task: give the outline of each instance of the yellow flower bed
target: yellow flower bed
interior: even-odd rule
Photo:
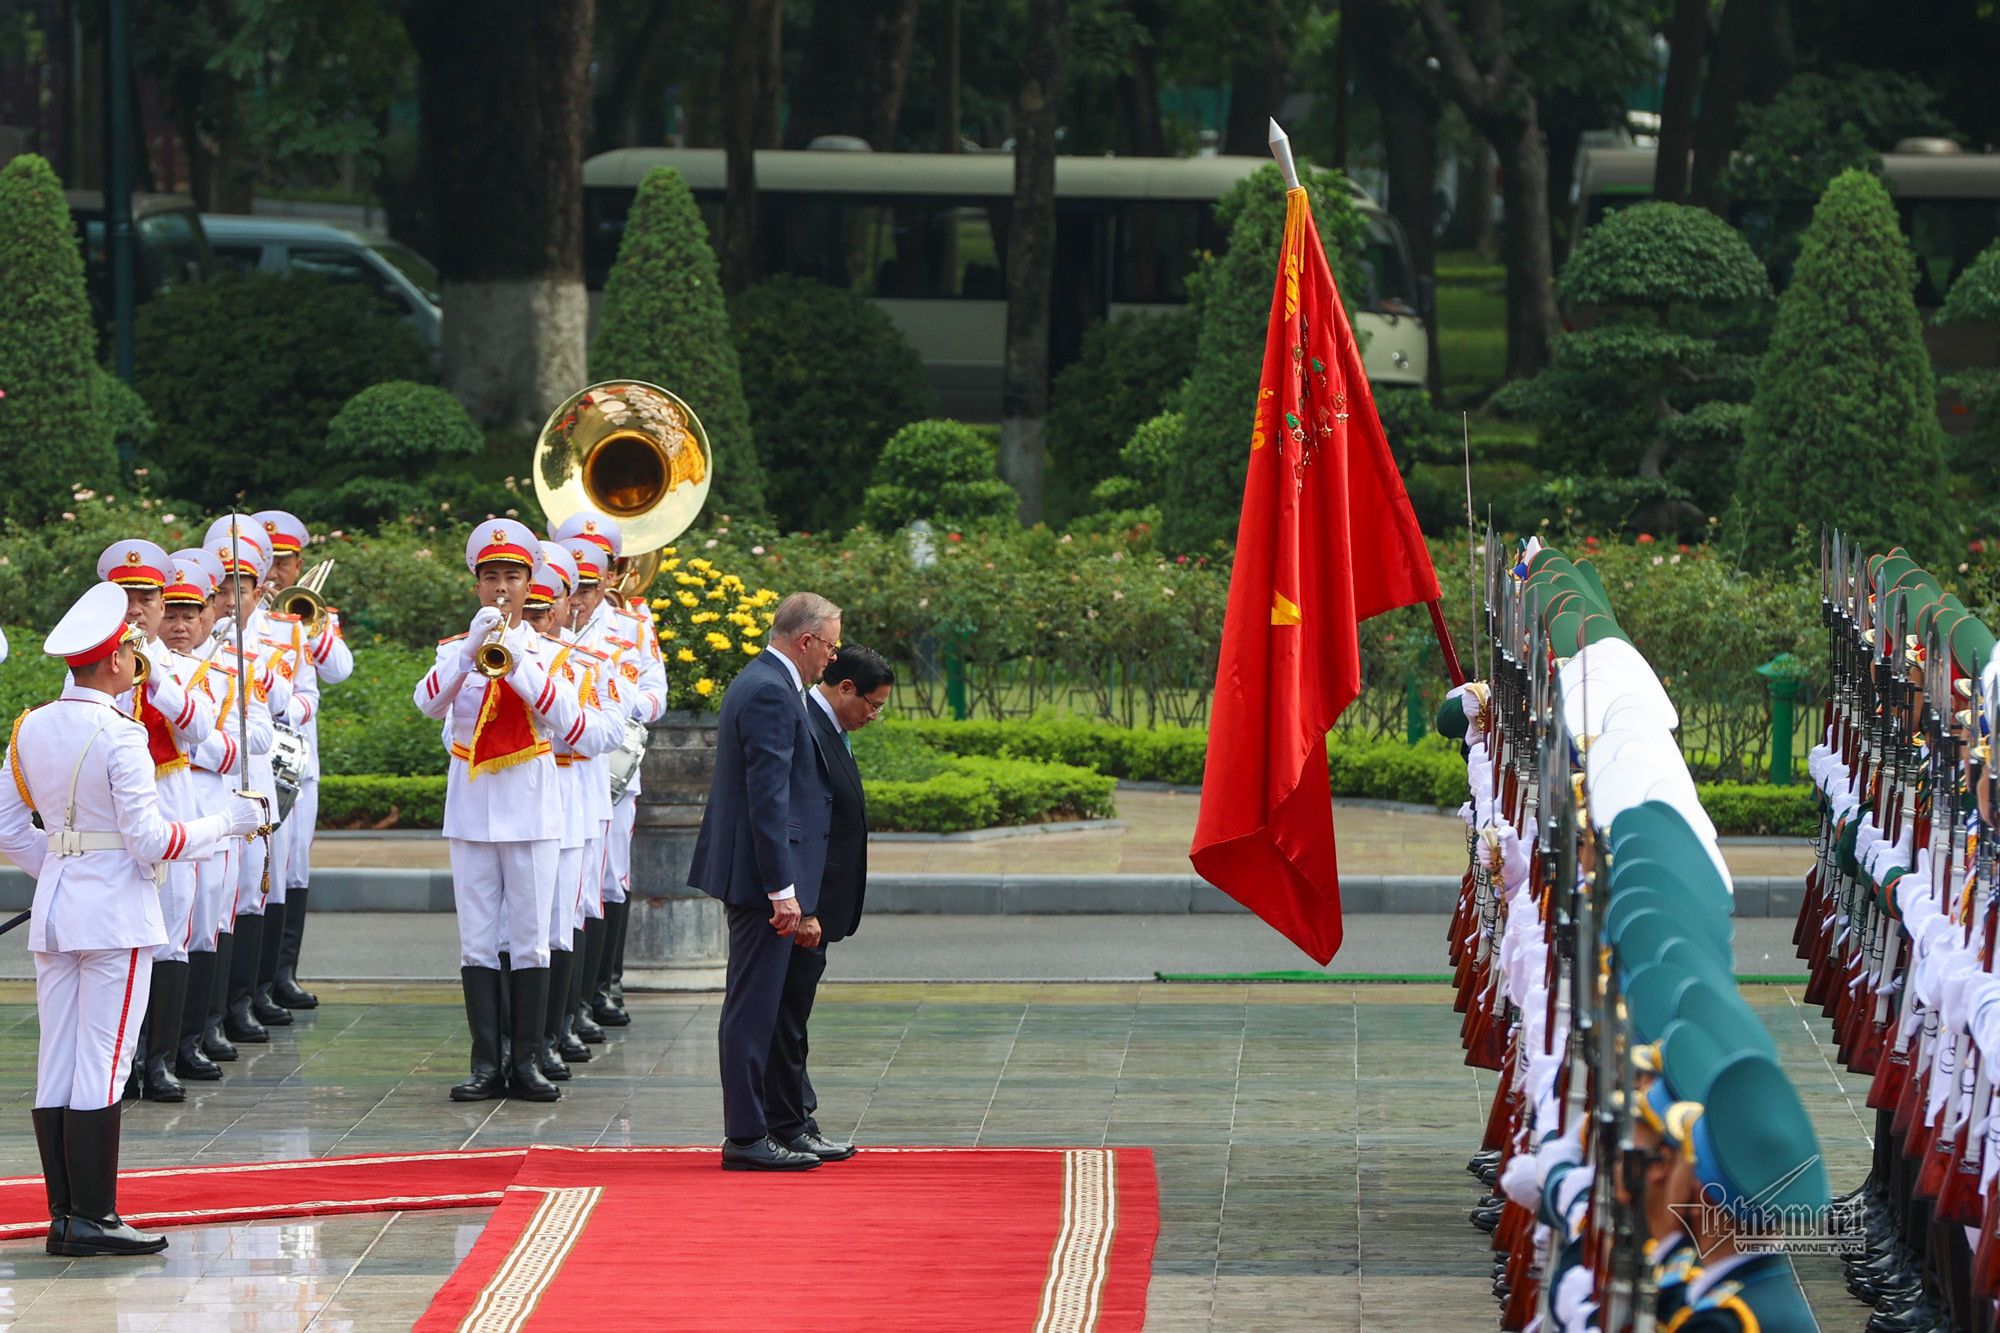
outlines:
[[[708,710],[719,707],[723,691],[746,661],[760,653],[780,595],[770,588],[751,589],[739,576],[720,570],[710,558],[682,558],[674,546],[662,551],[661,575],[652,599],[669,686],[670,708]]]

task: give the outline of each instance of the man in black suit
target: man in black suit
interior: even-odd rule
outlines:
[[[766,1070],[798,924],[817,909],[832,814],[827,769],[803,695],[831,659],[840,634],[840,609],[814,593],[794,593],[779,603],[764,652],[748,663],[728,688],[719,719],[715,771],[689,874],[689,884],[726,903],[730,936],[727,984],[718,1037],[725,1124],[722,1166],[734,1170],[800,1170],[820,1166],[820,1156],[791,1149],[771,1136],[765,1102]]]
[[[813,1116],[818,1102],[807,1073],[808,1026],[817,986],[826,968],[826,946],[856,932],[861,916],[866,883],[868,826],[861,779],[848,737],[880,715],[895,681],[892,669],[876,652],[857,645],[843,645],[816,688],[808,692],[810,719],[826,760],[832,799],[832,823],[816,911],[802,919],[791,954],[766,1076],[765,1102],[772,1136],[796,1151],[812,1153],[824,1161],[842,1160],[855,1154],[851,1144],[826,1140]]]

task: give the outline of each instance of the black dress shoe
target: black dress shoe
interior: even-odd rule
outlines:
[[[815,1131],[809,1130],[787,1140],[786,1146],[793,1152],[813,1155],[824,1161],[841,1161],[853,1157],[857,1151],[855,1144],[830,1141]]]
[[[816,1129],[810,1129],[787,1142],[786,1147],[797,1153],[810,1153],[822,1161],[845,1161],[856,1153],[856,1147],[850,1143],[837,1143],[820,1135]]]
[[[293,1025],[295,1021],[290,1010],[276,1003],[269,993],[268,988],[261,987],[252,997],[251,1012],[265,1027]]]
[[[186,1037],[180,1042],[174,1067],[176,1075],[183,1080],[211,1081],[223,1078],[223,1072],[216,1063],[208,1058],[200,1048],[200,1036]]]
[[[602,1028],[593,1020],[588,1006],[579,1005],[574,1014],[574,1022],[569,1026],[577,1039],[586,1044],[605,1044],[606,1036]]]
[[[144,1100],[166,1103],[178,1103],[186,1100],[186,1090],[171,1068],[171,1062],[164,1051],[157,1054],[149,1054],[145,1062],[142,1084]]]
[[[606,1028],[628,1026],[632,1020],[627,1012],[606,1002],[602,1003],[593,1000],[588,1006],[592,1017],[596,1023]]]
[[[69,1219],[59,1253],[70,1257],[84,1257],[155,1254],[165,1250],[168,1244],[167,1236],[140,1232],[113,1214],[107,1218],[97,1219],[73,1216]]]
[[[563,1059],[570,1063],[588,1063],[593,1057],[592,1051],[573,1035],[564,1031],[555,1047]]]
[[[549,1048],[542,1052],[539,1062],[540,1070],[545,1078],[554,1082],[571,1081],[573,1072],[565,1062]]]
[[[791,1171],[811,1169],[820,1166],[822,1159],[813,1153],[796,1151],[779,1143],[768,1134],[753,1144],[743,1147],[726,1141],[722,1148],[722,1169],[737,1171]]]
[[[212,1016],[205,1022],[199,1048],[213,1062],[233,1062],[239,1058],[239,1054],[224,1032],[224,1025],[220,1016]]]

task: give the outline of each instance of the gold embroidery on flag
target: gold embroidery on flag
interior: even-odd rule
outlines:
[[[1274,590],[1271,617],[1271,624],[1275,626],[1296,626],[1302,624],[1302,617],[1298,606]]]

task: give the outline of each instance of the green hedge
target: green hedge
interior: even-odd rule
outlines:
[[[447,778],[440,776],[409,776],[324,774],[321,778],[318,819],[321,828],[360,827],[438,828],[443,822]],[[382,823],[393,817],[393,824]]]
[[[1333,796],[1389,800],[1456,809],[1469,797],[1465,761],[1452,744],[1432,735],[1414,747],[1398,741],[1345,741],[1336,736],[1328,740],[1329,781]]]
[[[1000,803],[992,786],[982,779],[968,774],[942,773],[922,781],[864,781],[872,831],[954,832],[997,825]]]
[[[1109,777],[1140,781],[1158,781],[1192,785],[1201,782],[1208,735],[1204,729],[1165,727],[1147,730],[1077,719],[1040,717],[1022,720],[958,722],[934,719],[898,720],[877,725],[910,733],[940,752],[965,756],[1008,757],[1091,768]]]
[[[950,832],[1001,826],[1015,826],[1068,819],[1109,818],[1115,814],[1115,779],[1080,767],[1015,759],[959,757],[944,760],[948,767],[923,780],[864,780],[870,826],[873,831]]]
[[[1721,835],[1766,836],[1809,836],[1816,832],[1821,820],[1816,789],[1807,783],[1788,786],[1724,784],[1700,784],[1697,788],[1698,798]]]

